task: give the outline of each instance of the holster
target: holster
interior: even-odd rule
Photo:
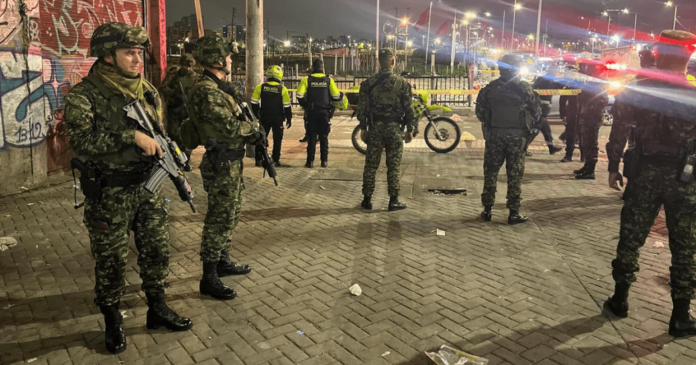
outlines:
[[[625,151],[623,158],[624,166],[623,175],[629,180],[638,176],[639,170],[640,158],[640,154],[636,148],[632,148]]]
[[[245,157],[245,149],[235,150],[231,150],[227,149],[227,145],[218,143],[216,140],[211,140],[208,156],[212,165],[213,171],[217,173],[223,171],[227,169],[230,161],[234,161],[241,160]]]

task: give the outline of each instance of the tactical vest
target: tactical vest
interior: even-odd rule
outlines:
[[[508,131],[512,132],[527,131],[526,119],[524,110],[525,106],[525,102],[508,86],[500,82],[495,89],[490,94],[490,103],[492,111],[491,120],[491,127],[495,129]]]
[[[261,87],[261,93],[260,102],[261,100],[260,116],[262,121],[267,121],[274,122],[283,121],[285,117],[284,113],[283,96],[283,86],[279,84],[277,85],[272,85],[268,83],[264,83]]]
[[[399,111],[401,97],[400,90],[403,86],[403,80],[398,78],[397,78],[392,89],[385,87],[388,80],[383,84],[376,87],[370,96],[371,98],[371,108],[375,111],[375,115],[379,116],[379,110],[385,110],[396,111],[400,113],[405,113],[405,111]]]
[[[308,103],[314,105],[312,110],[317,111],[327,110],[331,109],[331,96],[329,91],[329,87],[331,80],[331,78],[327,76],[321,77],[316,77],[309,75],[307,82],[307,87],[306,98]]]
[[[244,144],[241,139],[233,138],[229,135],[221,134],[219,130],[213,125],[209,123],[204,123],[198,120],[198,114],[191,112],[189,115],[191,122],[192,129],[186,131],[194,134],[193,138],[198,140],[198,145],[210,146],[211,139],[215,139],[221,144],[226,144],[228,149],[244,149]],[[238,116],[241,112],[238,105],[230,95],[220,89],[215,81],[205,78],[195,85],[191,90],[189,100],[200,89],[204,87],[213,88],[222,95],[230,111],[233,115]],[[186,138],[182,135],[182,139]],[[185,133],[182,129],[182,134]]]
[[[92,110],[94,114],[94,124],[96,130],[112,132],[122,132],[128,130],[138,129],[137,122],[133,121],[126,117],[126,112],[122,109],[132,101],[126,98],[123,94],[115,92],[111,88],[107,87],[99,77],[91,73],[82,79],[94,87],[107,102],[103,105],[93,105]],[[87,156],[87,159],[97,162],[103,162],[110,166],[119,165],[135,166],[140,165],[154,164],[154,158],[142,156],[142,151],[134,144],[126,146],[117,152],[113,153],[100,154],[96,156]],[[156,106],[144,102],[143,105],[150,117],[153,124],[160,124],[159,118],[153,118],[153,112],[156,113]]]

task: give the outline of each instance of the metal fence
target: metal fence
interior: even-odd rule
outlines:
[[[410,77],[406,79],[412,86],[413,90],[468,90],[469,78],[464,76],[420,76],[418,77]],[[468,102],[466,96],[460,95],[431,95],[431,104],[436,105],[451,106],[462,105]],[[360,85],[367,77],[341,77],[333,79],[340,90],[347,90],[353,87]],[[297,89],[300,83],[302,78],[291,74],[290,77],[285,77],[283,81],[284,86],[290,89]],[[244,74],[231,74],[232,81],[238,81],[245,85],[246,80]],[[290,92],[291,100],[293,105],[299,105],[295,92]],[[353,103],[355,99],[354,97],[349,97],[349,101]]]

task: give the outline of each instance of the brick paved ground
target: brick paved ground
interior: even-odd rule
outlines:
[[[198,252],[204,215],[191,213],[169,188],[172,251],[168,293],[172,307],[196,323],[190,332],[147,331],[144,327],[146,309],[133,251],[129,256],[127,294],[122,300],[129,349],[118,356],[104,354],[102,317],[93,303],[93,262],[80,211],[73,210],[71,182],[0,199],[0,235],[17,237],[20,245],[0,253],[0,364],[46,364],[427,364],[423,351],[447,344],[489,359],[489,364],[696,364],[696,342],[686,339],[675,341],[665,333],[671,308],[668,284],[669,250],[652,246],[657,241],[666,242],[662,219],[643,250],[641,275],[632,292],[630,317],[611,321],[600,313],[601,303],[611,291],[610,263],[617,242],[620,195],[606,188],[606,164],[600,164],[598,181],[574,181],[570,172],[580,164],[559,164],[560,156],[548,156],[542,144],[534,145],[535,155],[527,161],[523,208],[531,217],[528,225],[509,227],[505,222],[503,177],[493,222],[483,224],[479,218],[482,177],[482,140],[464,145],[446,156],[427,151],[421,138],[407,148],[403,165],[402,196],[410,209],[388,214],[384,170],[380,177],[372,214],[359,211],[362,160],[347,140],[354,123],[342,118],[334,122],[329,169],[304,169],[304,145],[297,143],[302,127],[289,130],[282,160],[289,166],[279,168],[280,186],[276,187],[254,167],[246,168],[243,215],[233,238],[232,255],[255,269],[249,276],[223,279],[238,290],[239,298],[228,302],[200,299],[197,291],[201,269]],[[467,187],[469,196],[438,196],[425,193],[428,188]],[[207,210],[199,173],[190,174],[199,196],[196,203],[203,213]],[[359,282],[363,296],[350,297],[347,287]],[[463,130],[478,135],[478,123],[462,122]],[[436,236],[436,229],[445,230],[446,236]]]

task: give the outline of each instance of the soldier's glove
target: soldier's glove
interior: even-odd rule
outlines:
[[[261,129],[260,127],[259,131],[252,135],[252,144],[263,144],[264,146],[268,146],[268,143],[266,134],[262,127]]]

